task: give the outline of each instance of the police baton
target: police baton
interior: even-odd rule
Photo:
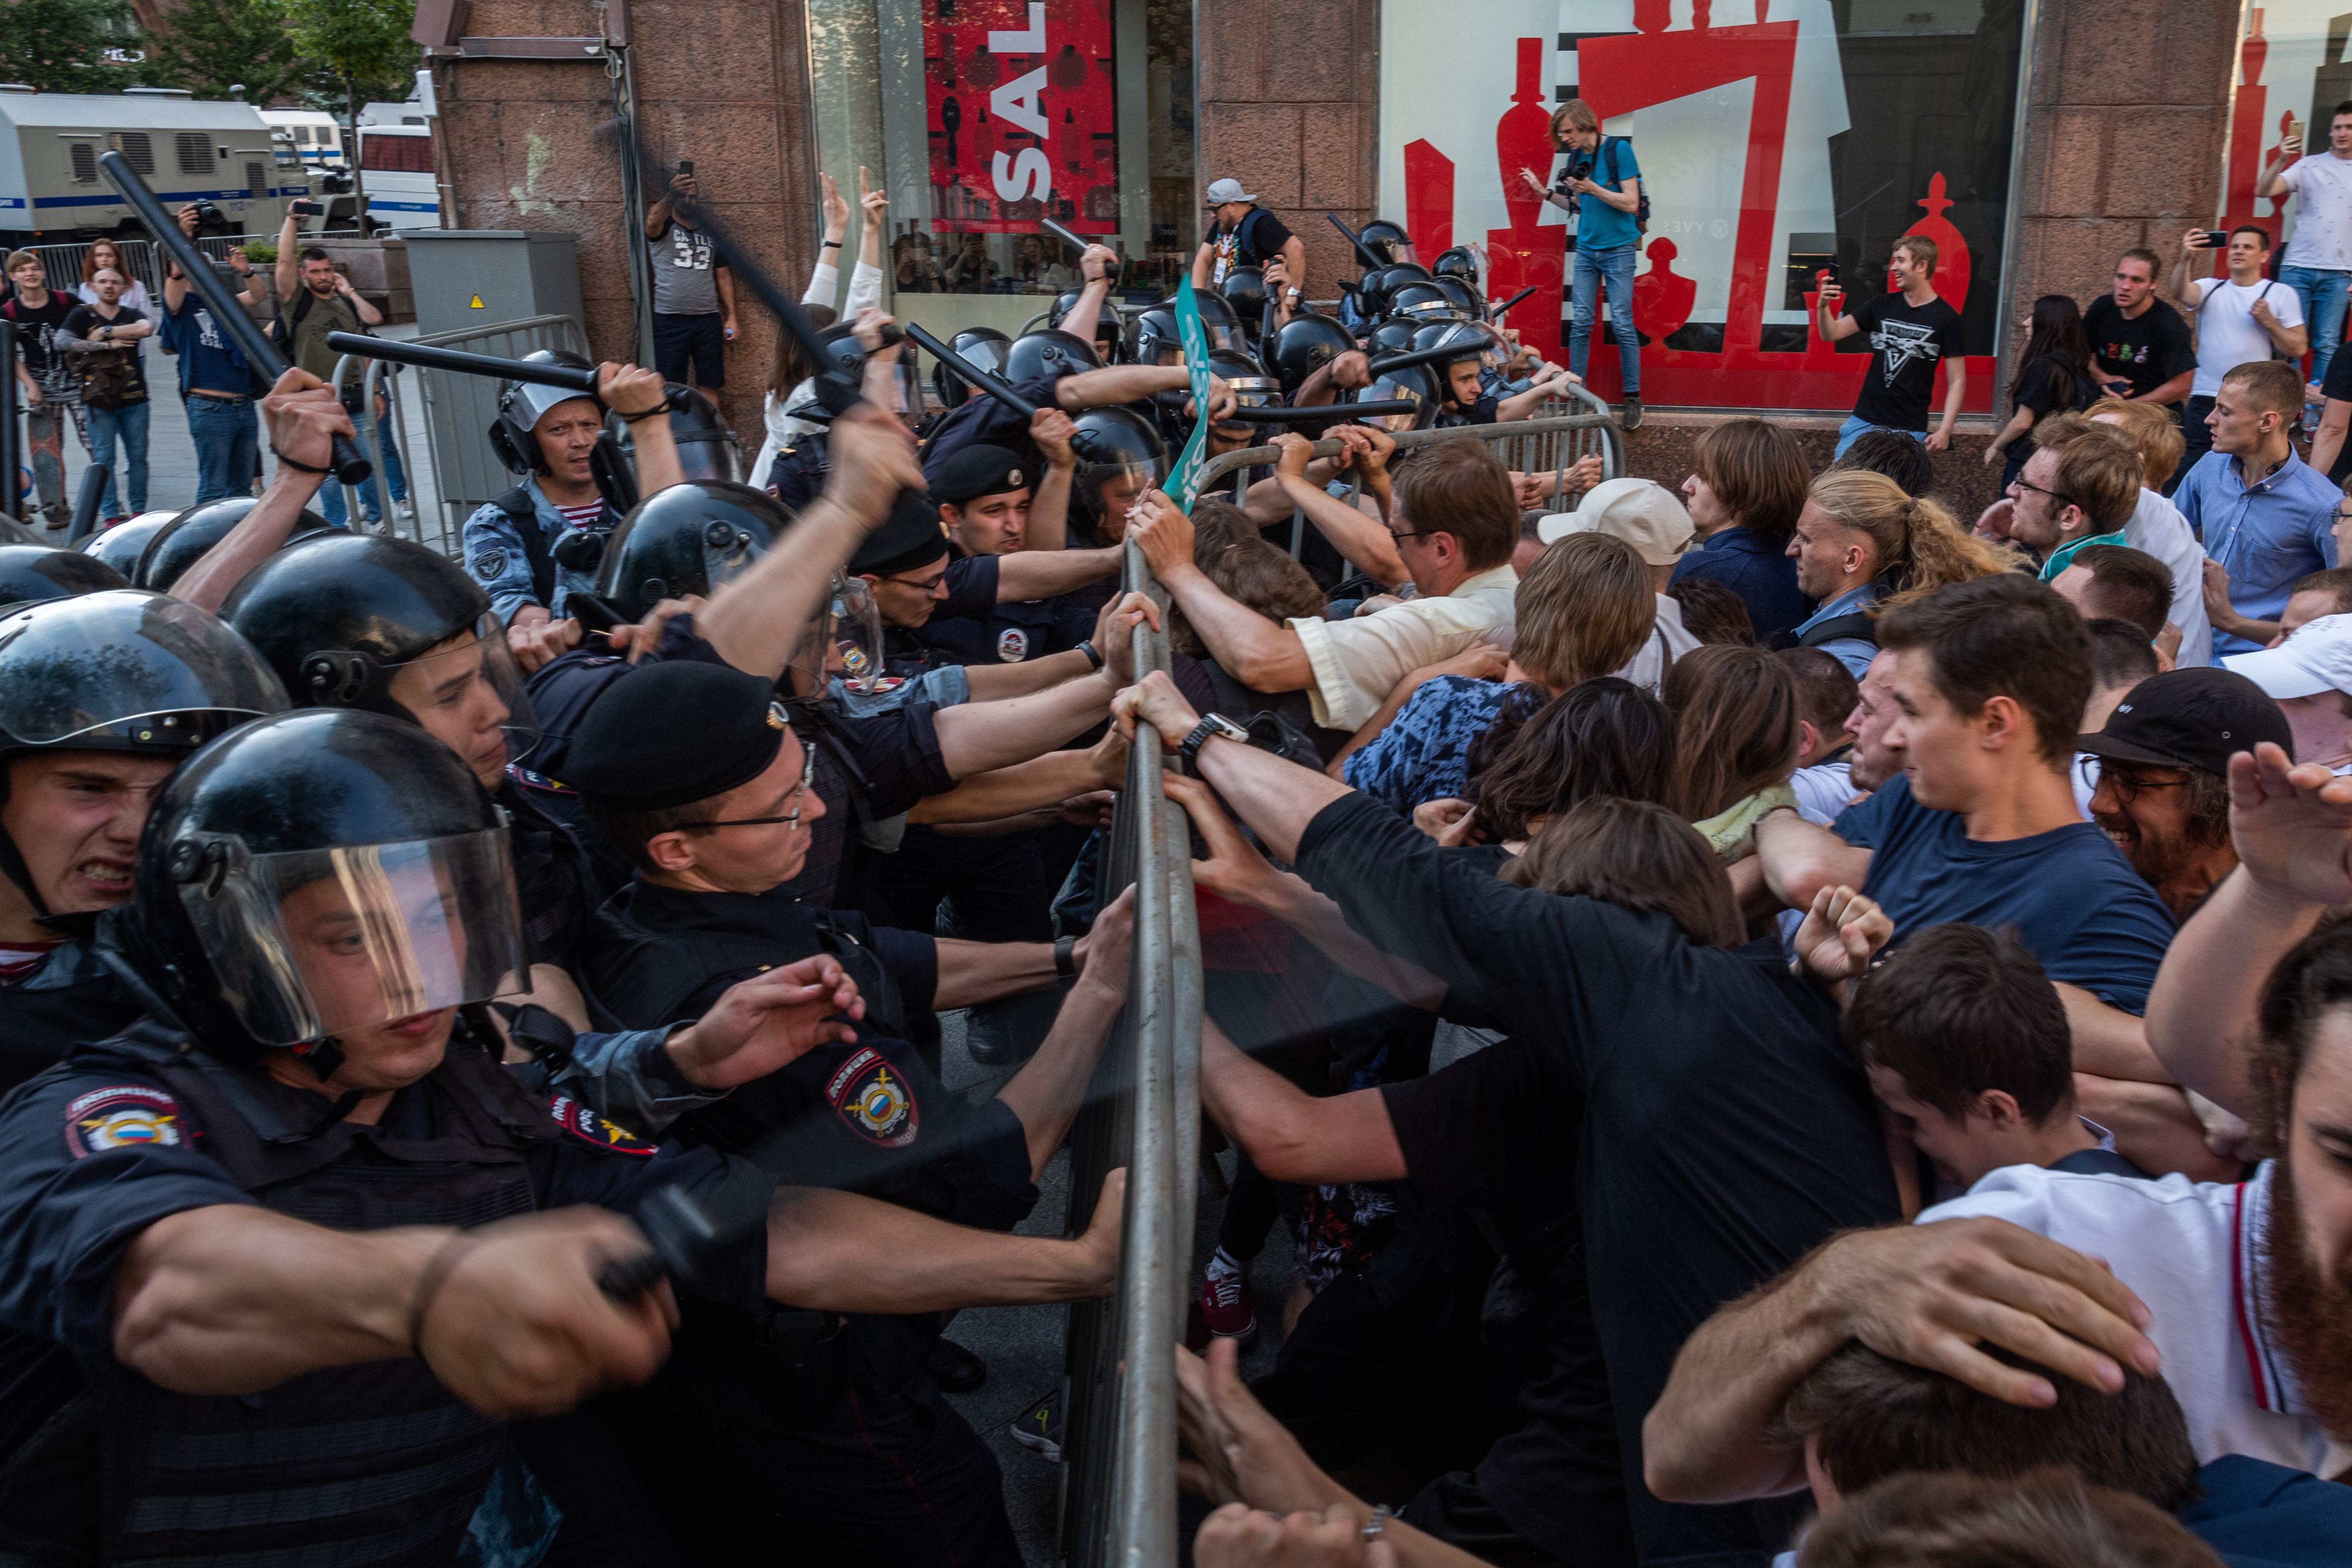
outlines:
[[[110,473],[110,468],[93,464],[86,469],[65,542],[67,548],[73,549],[96,530],[104,491]]]
[[[598,369],[525,361],[336,331],[327,334],[326,344],[340,353],[422,368],[549,386],[592,397],[598,396]]]
[[[121,152],[110,150],[99,154],[99,165],[158,244],[168,251],[191,286],[203,297],[220,326],[233,337],[247,358],[273,382],[289,369],[288,362],[245,311],[212,266],[163,208]],[[351,436],[338,433],[332,436],[332,476],[347,486],[362,484],[373,474],[372,465]]]
[[[1537,291],[1538,285],[1528,285],[1499,306],[1494,307],[1488,310],[1486,319],[1491,321],[1501,319],[1511,309]]]
[[[1041,228],[1083,254],[1090,243],[1051,218],[1041,217],[1039,221]]]
[[[1383,400],[1356,403],[1336,403],[1293,408],[1238,405],[1221,423],[1286,424],[1308,424],[1318,423],[1343,423],[1362,418],[1417,413],[1422,405],[1414,401]]]
[[[1026,418],[1034,416],[1038,405],[1023,397],[1000,377],[978,368],[919,325],[910,322],[904,325],[905,335],[942,362],[951,373],[979,388],[1008,409]]]
[[[597,1275],[598,1289],[608,1296],[623,1301],[635,1299],[666,1277],[688,1278],[708,1269],[758,1223],[764,1223],[764,1212],[752,1223],[722,1228],[681,1186],[667,1186],[653,1189],[632,1217],[652,1249],[635,1258],[607,1262]]]
[[[1455,343],[1390,355],[1370,361],[1370,373],[1376,378],[1394,370],[1448,360],[1471,358],[1471,354],[1465,351],[1465,344]]]
[[[1370,250],[1356,232],[1351,230],[1334,214],[1327,212],[1327,218],[1350,243],[1368,271],[1391,265]]]

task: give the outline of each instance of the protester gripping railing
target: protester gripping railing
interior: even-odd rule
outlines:
[[[1582,408],[1576,413],[1511,422],[1406,432],[1391,436],[1400,455],[1465,436],[1494,446],[1504,466],[1517,477],[1522,509],[1569,509],[1563,495],[1575,465],[1588,456],[1599,457],[1601,483],[1622,475],[1624,468],[1622,435],[1604,403],[1580,386],[1568,392]],[[1223,489],[1236,504],[1261,470],[1279,461],[1282,449],[1267,444],[1223,454],[1203,465],[1199,483],[1203,497]],[[1307,524],[1303,511],[1294,507],[1289,551],[1299,555]],[[1316,441],[1311,450],[1315,457],[1338,456],[1345,448],[1337,438]],[[1349,481],[1351,504],[1362,492],[1362,476],[1352,464],[1341,476]],[[1331,423],[1347,422],[1346,404],[1334,404]]]
[[[1105,904],[1132,884],[1137,895],[1129,998],[1073,1138],[1069,1213],[1072,1234],[1084,1228],[1106,1175],[1124,1166],[1127,1182],[1118,1283],[1114,1298],[1071,1307],[1066,1345],[1066,1470],[1059,1556],[1075,1568],[1172,1568],[1178,1560],[1175,1395],[1171,1348],[1180,1340],[1192,1241],[1199,1136],[1198,1059],[1202,1010],[1200,948],[1191,873],[1189,820],[1160,787],[1164,759],[1157,733],[1139,725],[1098,885]],[[1137,676],[1170,668],[1166,636],[1146,625],[1133,632]],[[1148,592],[1166,613],[1167,598],[1131,542],[1126,548],[1125,587]]]

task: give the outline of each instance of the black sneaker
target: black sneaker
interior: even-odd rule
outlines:
[[[942,1337],[935,1341],[926,1354],[925,1365],[944,1391],[952,1394],[967,1394],[981,1388],[986,1381],[988,1371],[985,1362],[975,1354],[953,1341]]]
[[[1065,1430],[1064,1395],[1058,1388],[1010,1423],[1009,1432],[1016,1442],[1038,1454],[1048,1462],[1059,1463],[1063,1456],[1062,1445]]]
[[[1622,429],[1628,432],[1637,430],[1643,422],[1643,407],[1641,400],[1637,394],[1629,394],[1623,399],[1620,422]]]

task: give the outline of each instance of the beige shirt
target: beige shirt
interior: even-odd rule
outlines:
[[[1313,617],[1292,617],[1286,624],[1299,635],[1315,676],[1308,690],[1317,724],[1353,731],[1371,717],[1398,682],[1413,670],[1451,658],[1477,642],[1506,639],[1513,628],[1517,574],[1507,563],[1468,577],[1447,596],[1413,599],[1371,614],[1335,622]]]

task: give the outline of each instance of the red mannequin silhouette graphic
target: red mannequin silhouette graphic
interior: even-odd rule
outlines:
[[[1419,253],[1434,256],[1452,246],[1454,206],[1454,166],[1453,161],[1424,138],[1410,142],[1403,150],[1408,232],[1420,237]]]
[[[1906,235],[1916,235],[1933,242],[1938,249],[1937,266],[1931,281],[1935,294],[1958,310],[1963,310],[1971,274],[1970,256],[1965,238],[1942,214],[1954,204],[1945,196],[1946,179],[1940,172],[1931,175],[1927,196],[1915,204],[1927,209],[1929,215],[1914,223]],[[1900,287],[1890,280],[1890,291]]]
[[[1496,126],[1497,165],[1511,227],[1488,231],[1488,294],[1499,300],[1534,284],[1538,292],[1509,314],[1526,346],[1546,355],[1558,355],[1561,342],[1561,290],[1565,275],[1565,228],[1541,224],[1545,197],[1528,187],[1519,172],[1528,168],[1546,179],[1556,158],[1543,85],[1543,57],[1549,41],[1540,37],[1521,37],[1517,41],[1517,82],[1512,107],[1504,112]]]
[[[1633,323],[1639,333],[1653,342],[1662,341],[1687,322],[1695,303],[1696,281],[1675,274],[1672,266],[1679,249],[1671,239],[1662,236],[1650,242],[1645,252],[1651,266],[1633,281]]]

